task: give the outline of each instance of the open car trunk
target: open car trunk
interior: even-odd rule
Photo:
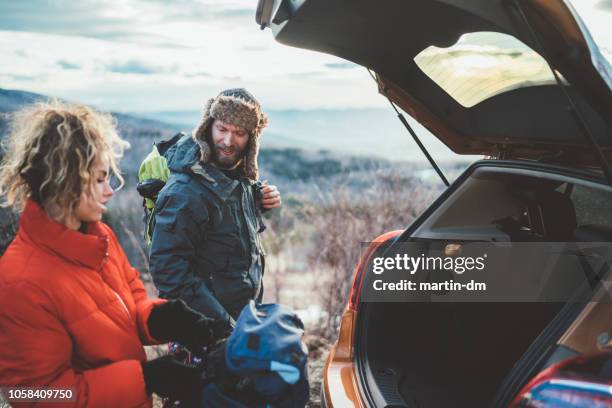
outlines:
[[[593,145],[595,140],[608,158],[612,158],[609,122],[612,104],[612,77],[610,65],[591,38],[586,27],[570,5],[565,0],[336,0],[259,0],[256,20],[263,27],[270,26],[277,41],[287,45],[321,52],[337,56],[373,70],[376,74],[380,92],[387,96],[429,130],[453,151],[460,154],[479,154],[506,159],[541,160],[578,168],[602,165]],[[594,141],[588,138],[576,117],[578,113],[588,125]],[[568,109],[568,95],[576,106],[576,110]],[[486,69],[474,61],[486,61]],[[558,73],[556,80],[551,67]]]
[[[562,357],[580,354],[579,350],[564,348],[560,355],[559,340],[584,307],[585,302],[538,301],[516,302],[444,303],[426,302],[360,303],[356,337],[359,342],[356,346],[357,366],[364,385],[363,393],[373,406],[414,407],[471,407],[504,406],[525,382],[543,368]],[[602,242],[612,240],[612,188],[582,179],[579,174],[564,173],[563,169],[515,162],[482,162],[469,169],[437,203],[400,237],[400,241],[421,243],[425,246],[442,245],[451,242]],[[550,282],[556,284],[562,269],[565,277],[584,278],[584,272],[577,263],[552,264],[541,257],[536,256],[527,263],[534,268],[550,267]],[[577,285],[569,284],[567,293],[574,293]],[[586,340],[595,344],[596,338]]]
[[[385,402],[377,401],[376,406],[443,407],[482,407],[491,406],[496,392],[515,363],[563,307],[558,303],[519,303],[487,304],[465,303],[450,304],[434,303],[378,303],[369,305],[367,309],[368,318],[366,339],[362,349],[369,365],[369,384],[375,384]]]

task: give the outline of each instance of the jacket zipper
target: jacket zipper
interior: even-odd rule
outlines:
[[[132,320],[131,315],[125,303],[118,293],[111,288],[111,290],[119,300],[124,309],[126,313],[126,314],[130,320],[130,323]]]
[[[243,183],[240,183],[242,188],[241,201],[241,217],[247,229],[247,233],[249,240],[249,251],[248,251],[250,259],[247,271],[247,275],[253,289],[251,299],[257,299],[259,290],[260,290],[261,280],[264,277],[261,277],[257,286],[251,274],[251,269],[253,266],[253,260],[252,253],[254,250],[258,253],[257,238],[257,233],[249,226],[249,222],[247,218],[247,205],[253,212],[253,206],[250,206],[251,202],[255,205],[255,199],[252,194],[251,186],[245,187]],[[248,214],[253,215],[254,221],[257,222],[256,215],[254,214]],[[250,193],[251,200],[248,199]],[[250,246],[255,246],[255,249]]]

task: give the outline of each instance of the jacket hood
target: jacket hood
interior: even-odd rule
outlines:
[[[183,173],[188,172],[191,167],[199,161],[200,157],[200,147],[191,136],[183,135],[180,139],[162,154],[166,158],[168,167],[171,171]]]

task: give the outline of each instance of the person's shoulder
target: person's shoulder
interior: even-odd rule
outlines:
[[[197,162],[199,155],[199,148],[196,142],[190,136],[183,134],[178,140],[169,145],[163,145],[161,142],[158,146],[158,150],[161,150],[160,154],[166,158],[168,167],[171,172],[184,173],[193,163]]]
[[[214,197],[207,188],[204,187],[200,181],[189,175],[184,173],[177,173],[172,175],[164,187],[159,194],[155,204],[158,212],[162,210],[172,212],[177,212],[188,211],[193,214],[206,214],[210,205],[214,204]]]
[[[198,182],[192,174],[188,173],[177,173],[173,172],[164,186],[160,191],[158,197],[158,201],[165,199],[170,196],[181,197],[189,197],[198,195],[202,188],[198,186]]]
[[[32,245],[18,237],[7,249],[5,253],[0,259],[0,293],[17,292],[23,295],[29,294],[31,298],[36,297],[48,299],[53,298],[61,281],[65,279],[67,271],[76,268],[61,257]]]
[[[36,272],[40,269],[44,269],[44,265],[52,265],[57,256],[31,243],[31,241],[22,238],[19,232],[0,259],[0,279],[5,280],[8,278],[20,277],[22,278]]]
[[[198,197],[205,200],[214,200],[215,196],[213,192],[215,188],[219,183],[219,179],[215,178],[215,172],[211,171],[212,165],[204,163],[197,163],[192,166],[192,171],[186,172],[172,172],[168,180],[160,192],[158,197],[174,195]]]

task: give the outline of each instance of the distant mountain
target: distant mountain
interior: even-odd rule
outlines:
[[[46,98],[39,94],[22,91],[0,89],[0,112],[10,112],[20,108],[21,107],[38,101]]]
[[[432,179],[428,164],[424,162],[423,156],[392,111],[385,109],[351,109],[347,110],[272,110],[268,112],[271,124],[262,137],[262,148],[260,164],[263,176],[279,176],[291,180],[307,180],[313,177],[339,175],[351,172],[393,167],[399,167],[419,171],[422,179]],[[122,170],[128,175],[128,187],[134,183],[139,164],[150,151],[153,142],[169,137],[181,130],[188,132],[200,121],[201,112],[165,112],[132,114],[112,113],[117,120],[120,133],[131,145],[121,163]],[[49,97],[29,92],[0,89],[0,140],[6,132],[7,115],[26,105]],[[454,172],[466,162],[451,152],[436,139],[415,126],[416,130],[424,133],[423,140],[445,168]]]
[[[130,142],[131,148],[126,151],[124,159],[122,161],[123,172],[135,174],[141,161],[151,149],[153,142],[170,136],[174,134],[178,131],[179,127],[162,122],[150,119],[137,117],[120,113],[110,112],[117,121],[119,131],[123,138]],[[0,140],[4,138],[9,114],[29,104],[50,99],[50,97],[44,95],[16,90],[12,90],[0,89]]]
[[[30,92],[15,90],[9,90],[0,88],[0,112],[5,114],[13,112],[25,106],[36,102],[50,100],[52,97]],[[179,128],[178,126],[166,123],[162,121],[146,118],[123,114],[124,113],[111,112],[113,116],[117,119],[119,124],[127,128],[153,129],[160,130],[160,129],[173,131]]]
[[[306,110],[267,110],[271,124],[262,137],[262,148],[288,148],[314,151],[325,150],[335,154],[351,156],[376,157],[396,161],[405,161],[425,163],[425,158],[392,110],[383,108],[382,109]],[[201,118],[201,111],[173,111],[161,112],[112,113],[118,120],[120,128],[126,137],[136,134],[150,133],[155,136],[147,138],[137,137],[133,144],[134,152],[139,154],[145,152],[139,146],[144,142],[148,150],[151,141],[156,140],[157,135],[166,135],[181,130],[189,132],[194,128]],[[477,157],[462,157],[452,152],[436,138],[414,121],[410,120],[411,124],[435,159],[452,166],[457,162],[471,161]],[[47,97],[33,93],[21,91],[0,89],[0,113],[13,111],[24,105]],[[0,133],[3,130],[0,116]]]
[[[270,126],[264,132],[262,139],[262,148],[295,148],[313,151],[326,150],[336,154],[354,156],[377,157],[395,161],[406,161],[424,163],[426,159],[401,123],[392,109],[359,109],[327,110],[323,109],[309,110],[265,110],[270,119]],[[474,159],[455,154],[415,121],[408,119],[434,158],[442,162],[453,163]],[[201,111],[175,111],[174,112],[132,113],[132,115],[144,117],[174,124],[190,132],[201,118]]]

